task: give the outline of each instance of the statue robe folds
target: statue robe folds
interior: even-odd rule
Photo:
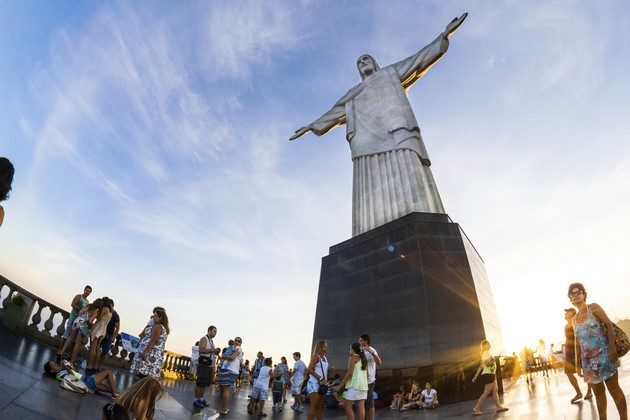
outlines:
[[[353,163],[353,237],[412,212],[445,213],[430,167],[430,161],[421,136],[420,130],[407,96],[406,90],[443,56],[448,47],[448,39],[441,35],[417,53],[403,60],[383,68],[368,76],[358,85],[349,90],[329,111],[308,126],[314,134],[321,136],[339,124],[346,124],[346,137],[350,146]]]

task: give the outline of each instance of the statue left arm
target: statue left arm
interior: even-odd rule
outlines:
[[[417,53],[405,59],[393,64],[400,78],[402,84],[405,89],[410,87],[428,71],[430,67],[438,61],[446,52],[449,46],[449,42],[448,38],[455,32],[467,17],[467,13],[464,13],[461,17],[453,19],[447,26],[444,32],[439,35],[436,39]]]

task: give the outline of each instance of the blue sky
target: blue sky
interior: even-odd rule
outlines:
[[[382,66],[409,56],[434,39],[452,18],[466,11],[471,15],[452,39],[448,54],[408,92],[433,163],[433,172],[448,215],[462,226],[486,262],[509,352],[538,340],[561,341],[567,285],[574,280],[586,283],[590,300],[600,303],[613,318],[630,317],[627,301],[628,260],[630,152],[628,141],[630,23],[622,1],[600,2],[369,1],[203,2],[0,2],[0,155],[9,157],[16,166],[14,189],[0,233],[0,273],[61,307],[68,307],[72,296],[91,283],[95,295],[114,297],[126,331],[139,332],[155,304],[165,306],[173,324],[167,348],[185,354],[209,324],[217,325],[219,343],[240,334],[249,357],[260,349],[277,358],[297,350],[309,354],[321,259],[332,245],[351,237],[351,160],[343,129],[336,129],[320,139],[311,134],[289,143],[293,131],[318,117],[360,79],[354,63],[359,55],[370,52]]]

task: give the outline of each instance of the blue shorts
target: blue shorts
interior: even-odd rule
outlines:
[[[252,390],[251,395],[251,399],[254,400],[262,401],[266,401],[268,397],[268,389],[259,388],[255,386]]]
[[[291,394],[294,395],[300,395],[303,383],[303,380],[298,380],[294,377],[291,381]]]
[[[313,393],[317,393],[319,388],[320,383],[319,382],[317,379],[309,379],[309,381],[307,383],[307,394],[309,395]]]
[[[98,389],[94,375],[82,375],[81,379],[86,385],[89,389],[93,391],[97,391]]]
[[[217,381],[219,386],[234,386],[238,377],[238,373],[235,373],[227,369],[222,368],[218,376],[218,380]]]
[[[62,336],[62,339],[66,340],[70,337],[72,330],[73,324],[76,317],[74,318],[68,318],[66,325],[66,327]]]

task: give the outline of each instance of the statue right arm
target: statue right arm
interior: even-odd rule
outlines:
[[[296,131],[294,135],[289,140],[293,140],[311,131],[318,136],[324,135],[332,129],[338,126],[346,123],[346,103],[354,98],[362,89],[362,85],[360,84],[351,89],[340,99],[334,104],[332,108],[316,120],[311,123],[307,126],[303,127]]]
[[[311,131],[318,136],[324,135],[332,129],[337,126],[345,123],[345,104],[338,102],[327,112],[319,118],[308,125],[297,130],[290,140],[293,140]]]

